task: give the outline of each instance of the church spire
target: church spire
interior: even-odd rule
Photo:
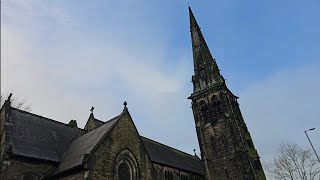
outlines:
[[[192,43],[193,56],[194,62],[194,75],[192,76],[192,80],[194,87],[194,92],[196,92],[202,89],[204,89],[214,84],[220,84],[224,83],[224,79],[220,73],[217,65],[215,60],[210,52],[196,20],[190,7],[189,6],[190,27]]]
[[[220,73],[215,60],[211,54],[194,16],[189,6],[190,24],[194,65],[194,73],[192,80],[194,87],[194,93],[188,98],[192,100],[192,106],[201,155],[203,161],[205,172],[205,179],[211,180],[215,179],[224,180],[234,179],[241,180],[266,180],[260,161],[258,154],[254,146],[248,130],[241,114],[238,102],[236,101],[237,97],[232,94],[225,84],[224,79]]]

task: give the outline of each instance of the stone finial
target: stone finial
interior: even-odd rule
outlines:
[[[10,93],[7,100],[10,101],[11,97],[12,97],[12,93]]]
[[[127,102],[125,100],[123,104],[124,105],[124,109],[127,109]]]
[[[93,112],[95,108],[92,106],[90,110],[91,111],[89,119],[90,118],[94,118]]]
[[[193,151],[195,156],[196,156],[196,150],[195,147]]]

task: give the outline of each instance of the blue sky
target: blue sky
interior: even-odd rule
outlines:
[[[151,138],[192,154],[193,148],[198,148],[190,102],[187,98],[192,92],[191,76],[193,71],[191,44],[189,28],[188,2],[184,0],[165,0],[161,1],[139,0],[78,1],[3,0],[1,6],[1,92],[12,93],[30,103],[34,113],[65,122],[75,118],[81,128],[88,118],[91,106],[95,107],[95,116],[102,120],[108,120],[122,111],[124,99],[128,102],[129,110],[141,135]],[[240,107],[263,162],[273,158],[279,144],[285,141],[296,143],[304,147],[310,147],[302,130],[315,127],[316,131],[310,132],[310,137],[320,154],[320,120],[318,115],[320,104],[320,22],[320,2],[316,0],[281,0],[257,1],[250,0],[238,1],[234,0],[210,1],[189,1],[211,51],[217,61],[230,89],[240,97]]]

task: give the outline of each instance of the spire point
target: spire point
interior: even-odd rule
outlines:
[[[192,43],[193,56],[194,64],[194,71],[195,73],[193,77],[192,76],[192,80],[194,87],[194,92],[204,89],[214,84],[220,84],[224,82],[224,81],[217,64],[208,47],[199,26],[191,9],[189,6],[190,27]]]

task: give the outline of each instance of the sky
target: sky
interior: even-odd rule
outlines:
[[[275,157],[280,144],[284,142],[296,143],[305,148],[311,148],[303,131],[314,127],[316,130],[307,132],[320,155],[320,120],[318,115],[320,108],[320,22],[320,0],[271,0],[267,1],[257,0],[190,1],[182,0],[164,0],[160,1],[140,0],[93,0],[87,1],[71,0],[67,1],[59,0],[1,0],[1,93],[6,94],[10,93],[31,105],[33,113],[67,123],[72,119],[77,120],[78,126],[83,128],[89,116],[91,106],[95,107],[94,114],[96,118],[105,121],[121,113],[124,100],[128,103],[129,111],[140,134],[191,154],[194,148],[199,152],[190,100],[186,99],[192,92],[191,78],[193,71],[193,63],[189,25],[188,4],[190,5],[211,51],[231,91],[238,96],[241,110],[262,162],[266,162]]]

